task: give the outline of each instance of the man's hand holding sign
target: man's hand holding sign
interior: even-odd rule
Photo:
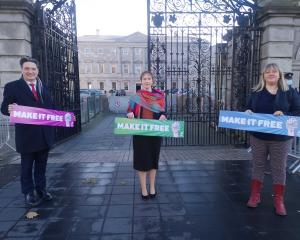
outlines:
[[[39,71],[39,63],[36,59],[29,57],[22,57],[20,61],[22,76],[17,80],[9,82],[4,86],[3,97],[3,101],[1,105],[1,113],[10,117],[10,122],[15,123],[15,135],[16,151],[20,153],[21,157],[21,189],[25,200],[26,206],[33,207],[38,205],[44,201],[51,201],[52,195],[48,192],[46,184],[46,169],[49,152],[55,141],[55,130],[52,126],[59,126],[72,127],[75,119],[71,113],[62,112],[53,110],[53,104],[50,93],[47,88],[38,75]]]

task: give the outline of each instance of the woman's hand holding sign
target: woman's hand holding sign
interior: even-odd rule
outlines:
[[[275,111],[273,114],[273,115],[278,116],[283,116],[284,115],[282,111]]]
[[[129,112],[128,114],[127,112],[127,116],[129,119],[133,119],[134,117],[134,113],[133,112]]]
[[[162,114],[159,119],[160,120],[167,120],[166,116]]]

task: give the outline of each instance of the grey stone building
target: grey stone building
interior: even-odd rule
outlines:
[[[78,37],[80,68],[80,74],[81,88],[89,88],[102,89],[108,91],[112,89],[128,89],[127,92],[135,92],[139,78],[139,73],[143,70],[147,68],[147,36],[140,33],[135,33],[128,36],[106,36],[96,35]],[[262,67],[269,62],[274,62],[279,63],[284,72],[294,72],[294,86],[299,88],[300,72],[300,0],[260,0],[258,2],[261,7],[259,14],[259,23],[263,28],[261,46],[261,54],[260,58]],[[3,88],[6,83],[20,77],[20,69],[18,61],[21,56],[27,55],[31,56],[33,47],[30,30],[34,13],[32,5],[33,0],[0,0],[0,100],[1,102]],[[176,87],[181,88],[181,86],[175,83],[169,83],[168,89]],[[185,88],[184,83],[182,87]]]
[[[299,90],[300,83],[300,0],[261,0],[257,2],[262,8],[259,14],[259,21],[262,28],[263,26],[263,31],[261,45],[261,68],[269,62],[273,62],[278,63],[284,72],[294,72],[293,82],[294,81],[293,85]]]
[[[80,76],[80,85],[81,89],[96,89],[108,92],[111,90],[119,90],[123,89],[128,93],[135,93],[140,84],[139,78],[142,71],[147,69],[147,36],[139,32],[137,32],[127,36],[104,36],[100,35],[98,30],[96,35],[89,35],[78,37],[79,58]]]

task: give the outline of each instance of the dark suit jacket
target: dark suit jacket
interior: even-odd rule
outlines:
[[[49,126],[43,126],[23,124],[15,124],[15,134],[16,148],[17,152],[22,153],[29,153],[38,151],[46,149],[51,147],[55,141],[54,132],[54,128]],[[1,112],[5,115],[9,116],[8,109],[8,105],[14,103],[19,105],[42,108],[46,108],[50,109],[54,107],[53,106],[49,92],[45,86],[43,85],[39,92],[41,92],[41,96],[42,100],[38,102],[36,101],[32,92],[27,84],[23,78],[12,82],[7,83],[4,88],[4,98],[1,107]]]

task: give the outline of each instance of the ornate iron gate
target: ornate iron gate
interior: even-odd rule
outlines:
[[[78,58],[76,19],[76,8],[74,0],[37,0],[35,3],[35,16],[32,27],[33,55],[40,63],[40,74],[41,78],[47,85],[52,95],[56,108],[60,110],[71,111],[75,113],[76,117],[76,124],[74,128],[56,128],[56,140],[58,141],[66,138],[80,131],[81,129],[79,81]]]
[[[219,129],[217,125],[219,110],[243,110],[251,88],[258,81],[259,61],[260,31],[256,25],[255,16],[256,5],[250,1],[202,0],[148,0],[148,60],[149,68],[155,75],[157,84],[166,94],[168,116],[172,119],[182,120],[186,122],[185,139],[165,139],[164,145],[200,145],[223,144],[246,144],[247,136],[243,131]],[[247,3],[248,7],[244,5],[237,2]]]

